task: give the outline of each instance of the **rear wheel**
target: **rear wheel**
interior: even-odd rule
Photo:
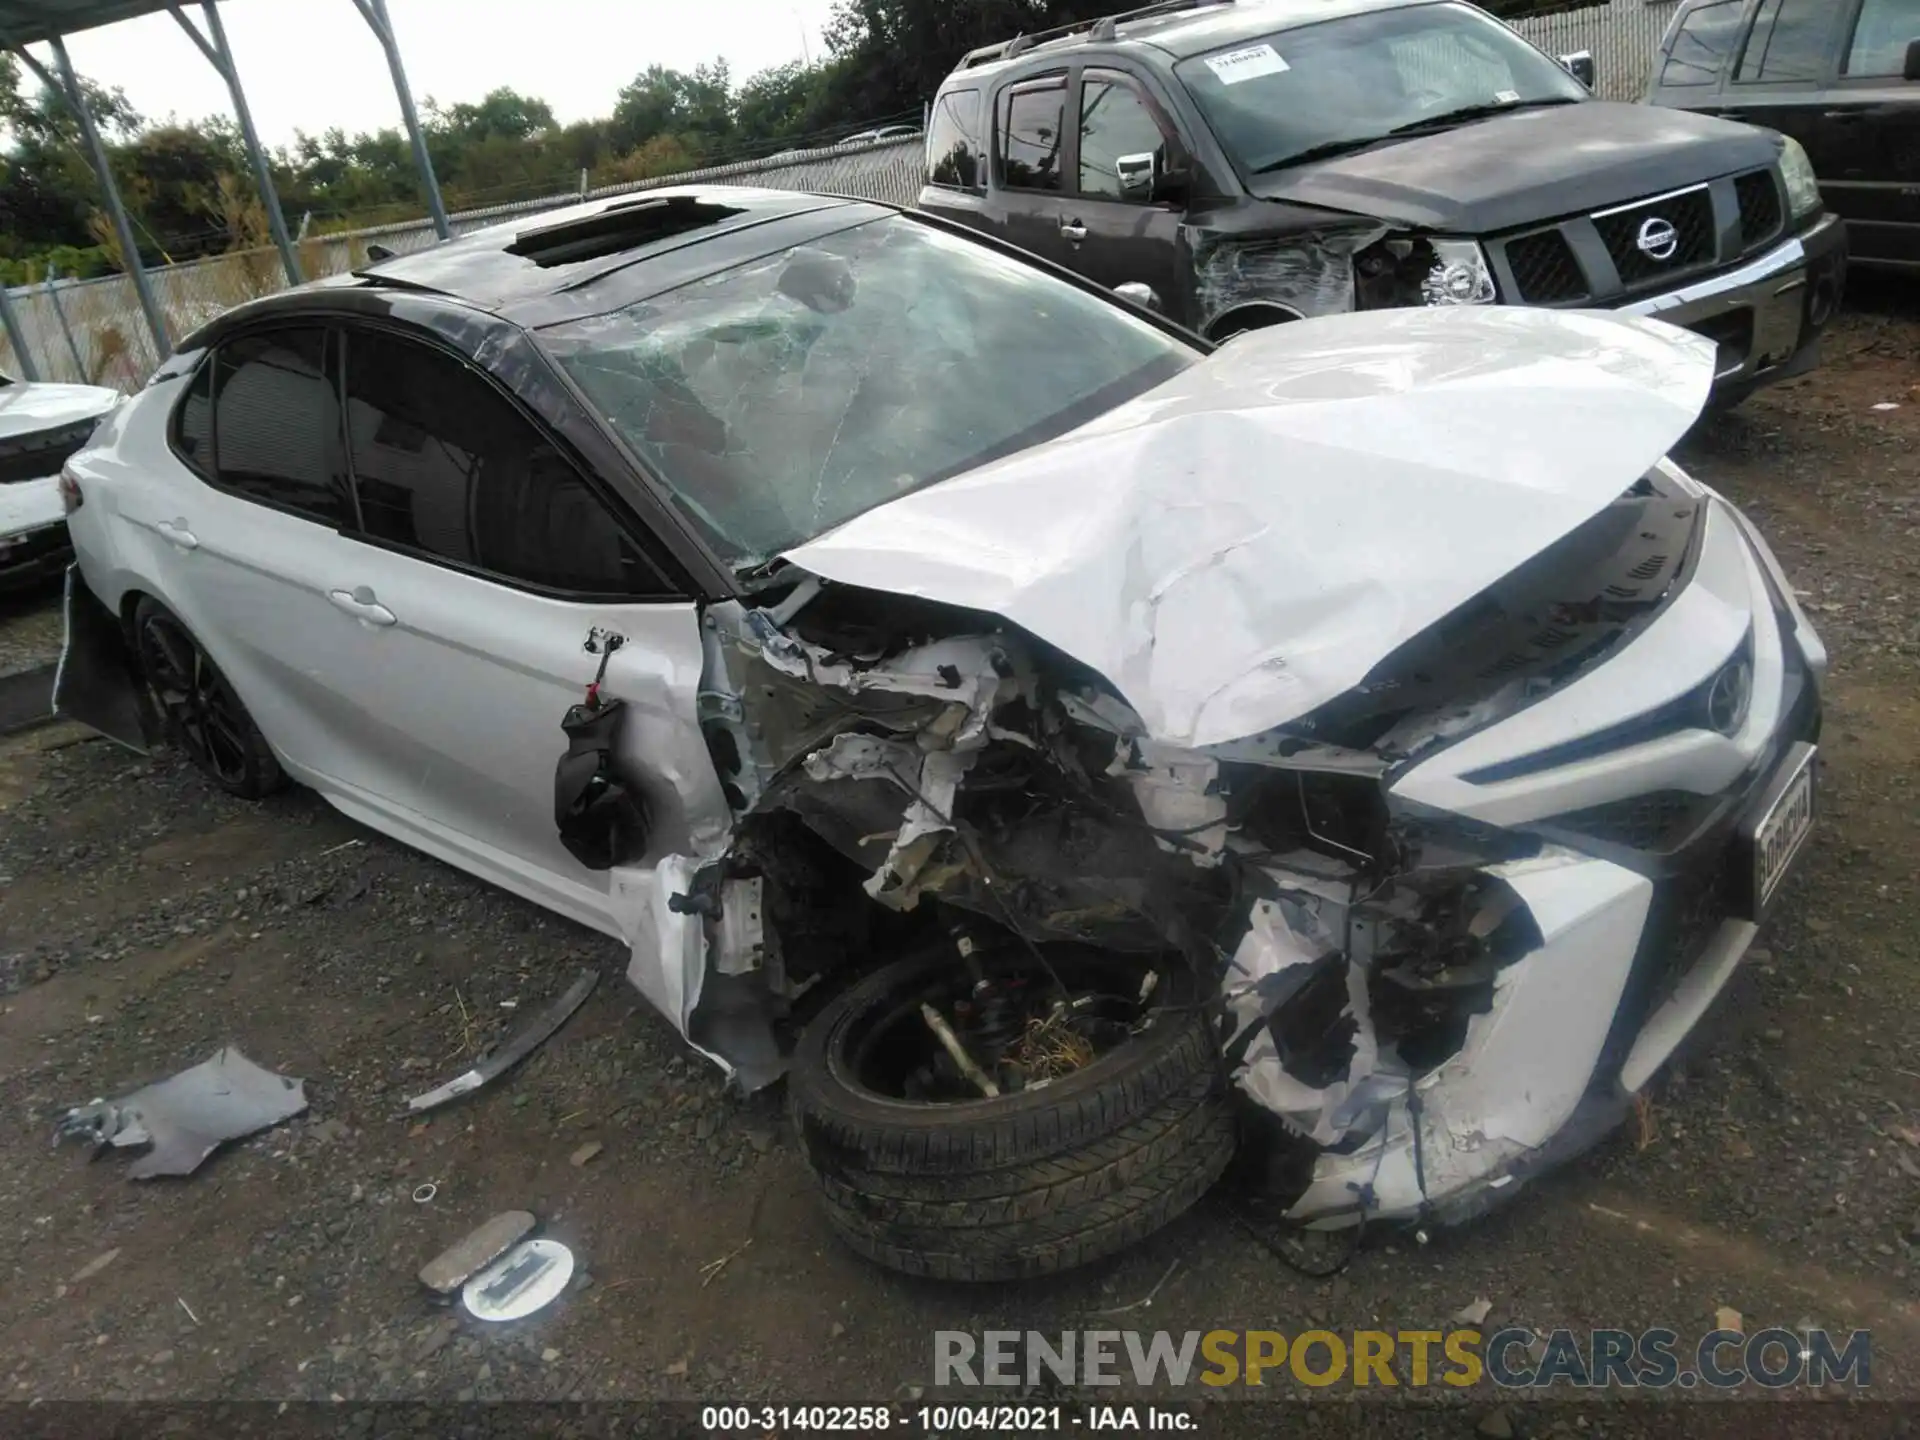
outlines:
[[[276,758],[229,682],[174,614],[152,598],[140,600],[134,614],[135,648],[143,676],[161,715],[169,741],[179,747],[200,771],[228,792],[245,799],[260,799],[288,783]]]
[[[900,1272],[946,1279],[1005,1280],[1048,1274],[1113,1254],[1154,1232],[1195,1204],[1227,1167],[1236,1143],[1219,1054],[1197,982],[1189,973],[1093,952],[1068,952],[1053,961],[1054,976],[1017,953],[984,966],[984,981],[945,949],[884,967],[834,1002],[803,1034],[788,1076],[796,1129],[836,1231],[859,1253]],[[974,1066],[1004,1091],[988,1098],[947,1052],[921,1008],[927,1004],[948,1023]]]

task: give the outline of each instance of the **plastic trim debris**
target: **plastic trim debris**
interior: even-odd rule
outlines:
[[[69,1110],[56,1128],[54,1143],[69,1137],[85,1138],[98,1146],[129,1147],[149,1144],[152,1148],[129,1167],[127,1178],[137,1180],[171,1175],[188,1176],[222,1144],[273,1126],[307,1109],[303,1080],[280,1076],[255,1064],[230,1044],[201,1064],[111,1102],[99,1100]]]
[[[576,1265],[571,1251],[560,1242],[544,1238],[524,1242],[467,1282],[462,1292],[463,1305],[477,1320],[500,1322],[522,1318],[547,1306],[565,1290]]]
[[[420,1113],[437,1108],[460,1096],[481,1088],[523,1060],[561,1028],[585,1001],[598,983],[599,971],[588,969],[582,971],[571,986],[548,1008],[531,1019],[525,1027],[467,1071],[442,1085],[408,1101],[408,1112]]]

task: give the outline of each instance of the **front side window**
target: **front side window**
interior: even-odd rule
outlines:
[[[997,137],[1001,182],[1011,188],[1056,191],[1063,189],[1062,154],[1066,86],[1064,75],[1012,88],[1000,95]]]
[[[1682,16],[1667,45],[1658,85],[1677,87],[1710,85],[1718,79],[1726,60],[1737,44],[1740,32],[1744,0],[1715,0]]]
[[[203,467],[209,463],[221,487],[337,528],[349,528],[353,522],[352,500],[340,457],[340,413],[336,392],[326,370],[327,331],[317,325],[244,335],[221,344],[211,361],[211,455],[196,451],[192,458]],[[203,443],[189,393],[178,433],[183,447]]]
[[[1920,39],[1920,0],[1866,0],[1856,23],[1845,61],[1845,73],[1851,76],[1876,77],[1898,77],[1904,75],[1906,55],[1912,42]]]
[[[516,583],[573,593],[635,595],[663,594],[662,582],[607,507],[560,452],[498,392],[454,357],[422,344],[373,330],[347,334],[344,380],[348,453],[366,535]]]
[[[731,562],[748,569],[893,498],[1063,433],[1178,372],[1200,352],[1102,298],[981,245],[901,217],[890,216],[733,268],[614,312],[543,329],[537,336],[609,424],[663,482],[685,514]]]
[[[1734,77],[1739,82],[1760,83],[1813,82],[1822,78],[1835,11],[1833,0],[1763,0]]]
[[[1174,67],[1223,147],[1243,173],[1261,174],[1320,155],[1359,149],[1403,135],[1439,131],[1508,109],[1575,103],[1591,98],[1577,80],[1506,27],[1468,6],[1446,3],[1382,9],[1313,23],[1182,60]]]
[[[1079,140],[1079,187],[1082,195],[1144,201],[1151,198],[1153,176],[1165,171],[1167,160],[1166,139],[1145,100],[1129,82],[1118,76],[1090,70],[1083,76]]]
[[[930,182],[937,186],[970,190],[978,187],[984,178],[981,169],[984,157],[980,140],[980,93],[976,90],[955,90],[940,96],[933,107],[928,130],[927,147]]]

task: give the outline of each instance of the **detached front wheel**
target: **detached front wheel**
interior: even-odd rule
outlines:
[[[1159,1229],[1196,1203],[1226,1169],[1236,1140],[1218,1049],[1195,977],[1124,957],[1062,948],[1047,971],[1018,951],[970,970],[951,949],[905,960],[876,971],[829,1006],[803,1034],[788,1074],[796,1130],[835,1229],[858,1253],[902,1273],[954,1280],[1008,1280],[1051,1274],[1116,1253]],[[945,1023],[976,1074],[971,1078],[927,1019],[926,1005]],[[984,1095],[982,1076],[1003,1093]]]

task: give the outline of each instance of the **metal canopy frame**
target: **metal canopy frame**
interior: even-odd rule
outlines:
[[[255,182],[289,283],[300,284],[303,274],[215,0],[198,0],[207,26],[204,33],[186,13],[182,0],[0,0],[0,49],[10,50],[50,89],[61,96],[80,124],[103,200],[118,241],[126,273],[133,284],[161,361],[172,353],[172,338],[140,257],[132,225],[111,171],[107,153],[67,52],[66,35],[162,11],[169,12],[227,83]],[[384,0],[352,0],[385,52],[428,208],[439,236],[446,240],[452,231]],[[39,378],[4,287],[0,285],[0,317],[26,380]],[[51,70],[26,49],[37,42],[49,45],[55,62]]]

